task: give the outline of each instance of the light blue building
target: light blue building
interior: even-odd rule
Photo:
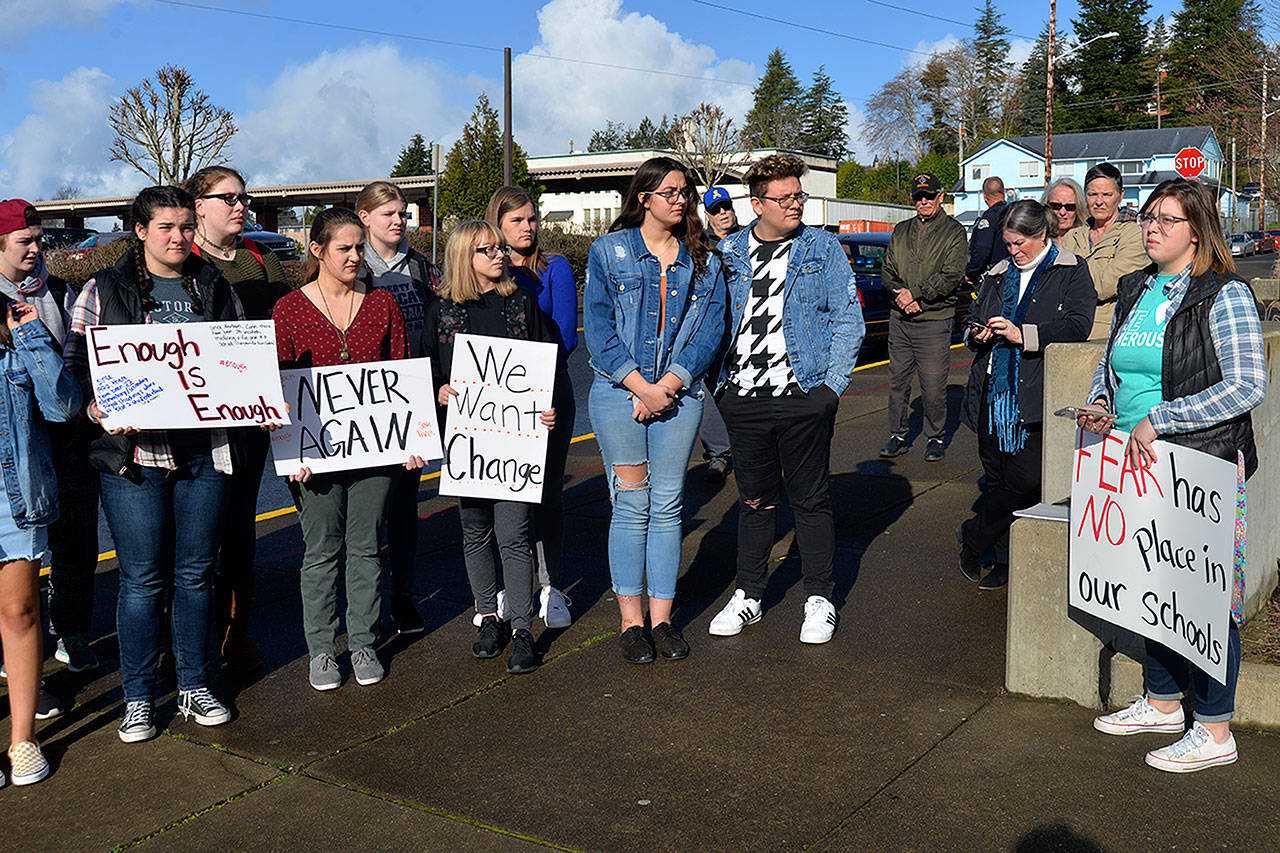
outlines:
[[[1053,178],[1068,177],[1082,183],[1089,168],[1101,162],[1110,162],[1120,170],[1125,185],[1122,205],[1139,209],[1156,185],[1177,175],[1173,161],[1181,149],[1192,146],[1202,152],[1207,162],[1198,179],[1218,190],[1222,215],[1230,220],[1232,195],[1229,169],[1212,127],[1202,126],[1120,131],[1054,134]],[[956,219],[969,226],[986,207],[981,190],[985,178],[998,175],[1003,181],[1009,198],[1040,198],[1045,188],[1044,136],[986,139],[961,163],[961,177],[953,189]],[[1237,200],[1239,217],[1245,218],[1248,203],[1242,196]]]

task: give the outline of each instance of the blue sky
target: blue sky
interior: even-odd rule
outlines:
[[[64,184],[76,185],[83,195],[127,193],[146,183],[136,170],[107,160],[109,102],[168,62],[186,66],[214,102],[233,111],[241,128],[232,144],[231,161],[246,171],[252,183],[384,176],[412,132],[447,144],[456,138],[480,91],[501,103],[501,52],[425,41],[433,39],[513,50],[515,135],[531,155],[584,149],[592,130],[609,119],[633,123],[643,116],[682,112],[707,99],[740,119],[750,105],[752,88],[772,47],[781,47],[803,81],[822,63],[851,107],[854,150],[870,159],[856,125],[866,99],[904,65],[970,30],[967,26],[900,11],[868,0],[797,2],[662,0],[491,0],[485,3],[308,0],[192,0],[221,12],[150,0],[0,0],[0,196],[47,197]],[[1000,2],[1018,61],[1047,18],[1048,2],[1030,3]],[[973,18],[971,3],[894,0],[919,12],[963,21]],[[415,36],[408,39],[229,14],[228,9]],[[898,50],[763,20],[721,6],[906,48]],[[560,61],[547,56],[666,71],[664,75]],[[1075,3],[1058,4],[1059,28],[1069,30]],[[1151,14],[1176,9],[1177,2],[1158,0]]]

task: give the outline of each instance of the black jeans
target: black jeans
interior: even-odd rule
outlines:
[[[1013,454],[1000,451],[990,429],[986,390],[981,397],[981,428],[978,434],[979,457],[985,472],[987,482],[975,505],[974,516],[962,525],[963,542],[979,554],[994,546],[997,562],[1008,564],[1009,529],[1013,521],[1013,512],[1032,506],[1040,501],[1041,485],[1042,430],[1040,424],[1032,425],[1022,450]]]
[[[228,636],[247,637],[253,595],[256,551],[256,511],[258,495],[271,443],[269,433],[264,430],[245,430],[237,440],[243,441],[243,456],[229,477],[219,557],[214,580],[214,620],[220,645]]]
[[[546,465],[541,502],[533,507],[535,554],[539,584],[559,588],[563,560],[564,514],[563,492],[565,469],[576,417],[576,404],[573,388],[567,372],[557,372],[553,405],[556,410],[556,426],[549,435],[546,460]]]
[[[736,395],[732,387],[717,400],[732,442],[735,474],[741,498],[738,538],[737,584],[749,598],[762,599],[767,582],[767,564],[776,533],[776,508],[783,486],[794,512],[796,535],[806,593],[830,599],[833,591],[834,527],[829,490],[830,448],[839,396],[822,384],[810,392],[776,397],[745,397]]]
[[[386,513],[382,521],[387,549],[387,557],[384,569],[384,587],[389,588],[392,595],[412,595],[418,541],[419,501],[422,469],[407,470],[401,467],[392,474],[392,484]]]
[[[52,557],[49,579],[49,617],[53,632],[58,638],[89,634],[94,604],[94,578],[98,560],[98,517],[101,476],[88,463],[89,445],[98,430],[82,418],[66,423],[49,423],[48,427],[59,494],[59,518],[49,528],[49,540]]]

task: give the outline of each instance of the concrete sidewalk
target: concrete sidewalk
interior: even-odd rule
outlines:
[[[1166,736],[1106,737],[1091,730],[1091,712],[1076,706],[1009,696],[1003,690],[1005,593],[980,593],[958,573],[953,528],[968,514],[978,479],[975,438],[956,423],[968,356],[956,349],[950,401],[954,434],[945,462],[924,463],[922,442],[891,464],[875,455],[886,436],[884,368],[860,371],[841,406],[834,452],[839,627],[833,642],[816,648],[798,643],[804,596],[786,517],[762,621],[729,640],[708,637],[706,624],[732,592],[736,489],[708,487],[699,464],[691,467],[676,617],[693,649],[689,660],[636,667],[623,662],[616,647],[617,609],[609,588],[605,544],[609,508],[594,442],[574,444],[569,465],[569,551],[564,582],[577,620],[568,630],[534,630],[545,664],[532,676],[507,677],[504,658],[473,660],[471,610],[453,501],[424,494],[418,594],[428,633],[382,646],[387,680],[321,694],[309,689],[296,583],[301,537],[290,515],[261,524],[259,590],[252,634],[266,662],[261,676],[218,686],[236,712],[230,725],[209,729],[175,718],[172,693],[157,708],[166,731],[149,743],[125,745],[116,738],[121,696],[114,634],[95,643],[104,670],[87,679],[50,662],[47,684],[77,705],[38,730],[56,772],[38,786],[0,789],[0,850],[156,849],[581,850],[1070,850],[1271,848],[1279,803],[1280,736],[1238,728],[1239,763],[1186,777],[1160,773],[1143,765],[1143,752],[1172,740]],[[114,625],[114,565],[99,573],[99,626]]]

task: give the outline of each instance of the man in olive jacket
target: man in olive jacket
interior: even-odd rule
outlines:
[[[949,367],[949,351],[959,286],[963,280],[968,256],[968,245],[964,227],[942,210],[943,192],[939,179],[930,173],[921,173],[912,180],[912,197],[918,216],[896,224],[883,262],[882,285],[893,295],[888,333],[890,438],[880,452],[880,458],[892,458],[906,453],[911,381],[918,372],[924,411],[923,437],[927,440],[925,461],[939,461],[945,456],[946,386]]]

